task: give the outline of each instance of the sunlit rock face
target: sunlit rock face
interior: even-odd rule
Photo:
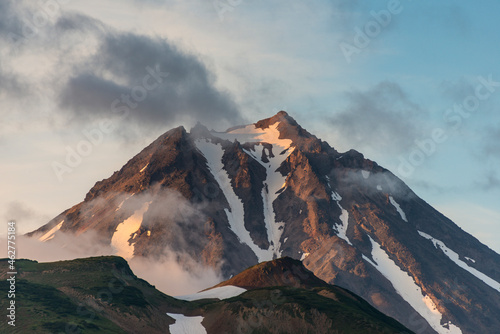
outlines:
[[[305,266],[323,280],[355,292],[381,311],[399,321],[417,333],[496,333],[500,327],[500,256],[468,234],[421,199],[392,173],[353,150],[341,153],[305,130],[284,111],[251,125],[234,127],[224,132],[211,131],[200,124],[188,131],[181,127],[168,131],[134,157],[108,179],[97,182],[82,202],[67,210],[30,235],[51,243],[62,233],[83,234],[93,230],[99,237],[96,243],[112,245],[118,254],[127,258],[144,256],[155,258],[167,252],[175,254],[181,264],[186,256],[203,265],[213,267],[227,279],[252,265],[284,256],[302,260]]]

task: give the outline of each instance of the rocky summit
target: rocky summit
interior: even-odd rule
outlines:
[[[384,314],[394,318],[416,333],[499,333],[500,326],[500,256],[459,227],[420,198],[398,177],[356,151],[340,152],[304,129],[286,112],[282,112],[250,125],[233,127],[224,132],[212,131],[199,124],[189,131],[181,127],[166,132],[107,179],[97,182],[82,202],[65,211],[29,235],[47,242],[55,240],[64,232],[79,236],[93,231],[99,236],[97,243],[113,246],[117,254],[127,259],[134,257],[158,257],[166,251],[190,256],[201,265],[212,267],[228,279],[250,266],[286,256],[301,262],[321,280],[354,292]],[[269,277],[261,275],[258,281],[263,285],[274,284],[273,268],[268,268]],[[250,283],[243,278],[234,276],[242,286]]]

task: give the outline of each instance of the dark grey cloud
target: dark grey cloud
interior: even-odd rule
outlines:
[[[215,75],[199,57],[179,49],[172,43],[164,39],[117,31],[98,20],[79,13],[67,12],[62,4],[53,16],[38,28],[35,34],[28,36],[26,28],[41,10],[40,5],[10,1],[0,1],[0,43],[9,56],[0,65],[0,96],[30,96],[33,91],[42,91],[41,96],[54,96],[61,110],[55,111],[60,118],[79,121],[71,123],[83,127],[88,122],[115,116],[113,110],[129,108],[128,116],[120,125],[120,131],[126,133],[128,127],[132,127],[137,135],[156,127],[167,128],[174,124],[199,121],[209,126],[225,125],[239,123],[244,121],[235,102],[229,94],[217,88]],[[6,68],[15,55],[26,52],[33,55],[36,51],[56,57],[59,65],[56,71],[46,78],[48,85],[44,86],[30,87],[28,78],[21,77],[22,72]],[[168,77],[158,77],[159,72],[168,73]],[[120,98],[120,105],[112,103]],[[92,55],[94,45],[99,46]],[[129,101],[121,98],[128,95]]]
[[[233,123],[242,122],[242,117],[228,93],[222,92],[215,87],[215,77],[202,61],[194,55],[183,52],[166,40],[129,33],[107,32],[102,38],[98,51],[87,63],[76,66],[72,75],[59,96],[60,106],[75,118],[98,117],[112,117],[117,108],[128,108],[130,120],[148,129],[153,127],[191,118],[211,126],[224,122]],[[158,79],[151,75],[151,71],[164,74]],[[122,96],[130,96],[129,102]],[[118,98],[121,102],[112,106]]]
[[[366,91],[353,91],[346,93],[347,107],[329,118],[330,124],[336,132],[349,139],[353,147],[363,148],[370,147],[388,150],[398,153],[413,146],[415,140],[421,136],[423,127],[422,120],[426,115],[420,106],[412,101],[398,84],[386,81],[380,83]]]

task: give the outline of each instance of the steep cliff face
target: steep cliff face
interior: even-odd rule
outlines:
[[[109,178],[96,183],[83,202],[69,209],[30,235],[46,240],[57,237],[61,231],[78,234],[98,230],[102,243],[113,245],[121,256],[158,256],[166,251],[188,255],[202,263],[213,266],[227,278],[252,265],[284,256],[302,260],[306,267],[327,283],[335,284],[355,292],[381,311],[393,317],[419,333],[495,333],[500,326],[500,320],[495,315],[500,314],[500,256],[468,234],[421,199],[393,174],[353,149],[342,154],[305,130],[284,111],[251,125],[235,127],[223,132],[213,132],[199,124],[189,132],[182,128],[173,129],[160,137]]]

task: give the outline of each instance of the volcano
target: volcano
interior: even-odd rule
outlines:
[[[388,170],[354,150],[340,152],[304,129],[286,112],[282,111],[273,116],[249,125],[233,127],[224,132],[216,132],[198,124],[188,132],[182,126],[166,132],[107,179],[97,182],[82,202],[70,208],[28,235],[50,243],[66,232],[76,236],[91,232],[99,235],[98,243],[113,246],[117,254],[125,258],[146,257],[153,259],[166,252],[187,255],[202,265],[212,267],[228,279],[249,267],[286,256],[301,262],[322,281],[342,287],[360,296],[381,312],[397,320],[416,333],[499,333],[500,326],[500,256],[454,223],[416,195],[405,183]],[[260,277],[261,284],[275,283],[271,269],[268,277]]]

